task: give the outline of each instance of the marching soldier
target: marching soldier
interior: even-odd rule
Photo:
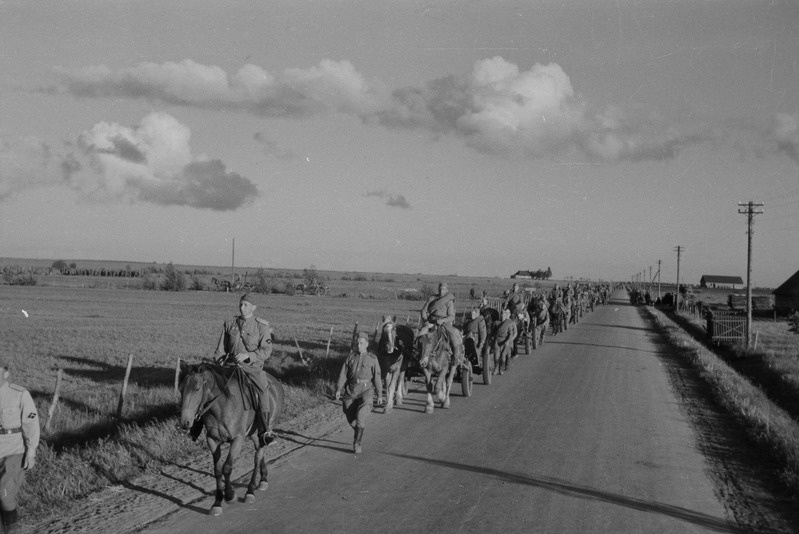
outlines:
[[[427,333],[433,325],[443,326],[448,335],[454,361],[459,363],[462,359],[462,338],[460,334],[454,326],[455,315],[455,298],[453,294],[449,292],[447,282],[441,282],[438,287],[438,294],[431,297],[427,300],[420,313],[421,319],[426,323],[417,335],[423,335]]]
[[[474,307],[470,313],[470,320],[463,326],[463,335],[464,339],[473,339],[473,347],[475,352],[474,356],[479,359],[486,341],[487,335],[487,330],[485,321],[478,308]],[[467,354],[467,359],[473,356],[472,354]]]
[[[40,436],[38,413],[29,392],[25,388],[8,382],[9,370],[8,363],[0,358],[0,516],[6,533],[16,532],[18,520],[17,499],[20,487],[24,481],[26,471],[32,469],[35,464],[35,458]]]
[[[256,419],[259,425],[259,437],[260,443],[265,445],[273,441],[271,423],[272,408],[266,393],[269,387],[267,374],[263,368],[272,351],[272,331],[268,322],[253,315],[257,307],[254,303],[252,296],[248,293],[241,297],[239,303],[240,316],[225,321],[224,326],[215,351],[215,356],[220,363],[237,363],[241,365],[241,369],[251,378],[260,390],[259,395],[259,408],[257,412]]]
[[[365,332],[359,332],[357,340],[358,352],[349,355],[342,366],[339,376],[335,396],[336,400],[343,399],[342,408],[348,422],[354,429],[353,449],[355,453],[362,453],[361,443],[367,419],[371,413],[375,389],[378,393],[378,405],[383,405],[383,386],[378,358],[368,350],[369,344],[369,335]]]
[[[511,354],[517,333],[516,321],[510,317],[511,313],[509,309],[504,309],[501,316],[502,320],[496,331],[493,348],[495,356],[495,361],[494,374],[502,375],[503,371],[507,371]]]

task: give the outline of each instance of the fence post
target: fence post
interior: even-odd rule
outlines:
[[[128,383],[132,366],[133,356],[132,354],[129,354],[127,366],[122,388],[118,404],[117,413],[117,419],[121,418],[124,406],[124,403],[128,385]]]
[[[49,432],[51,422],[53,418],[60,394],[60,390],[62,381],[63,369],[59,368],[57,372],[57,376],[55,388],[53,397],[51,405],[48,412],[48,415],[44,430],[45,432]]]
[[[175,372],[174,387],[174,391],[176,398],[179,394],[179,381],[180,365],[181,361],[180,357],[177,357]]]
[[[352,335],[351,344],[351,350],[355,345],[355,343],[358,331],[358,325],[359,325],[358,321],[356,321],[354,327]]]
[[[328,358],[329,355],[331,342],[334,328],[331,325],[329,337],[327,343],[326,353],[325,358]]]
[[[297,340],[296,335],[293,335],[296,347],[297,347],[299,355],[303,363],[303,364],[308,365],[304,357],[301,349]]]

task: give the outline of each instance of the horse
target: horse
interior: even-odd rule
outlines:
[[[257,423],[255,419],[258,403],[251,391],[257,387],[238,365],[220,365],[209,361],[191,366],[181,361],[181,379],[180,383],[181,401],[180,425],[185,429],[190,429],[195,422],[201,421],[206,430],[206,441],[212,455],[216,482],[215,501],[209,513],[215,516],[222,514],[222,501],[231,502],[236,496],[230,480],[233,465],[241,450],[245,437],[249,437],[255,446],[254,465],[244,502],[250,503],[255,501],[254,490],[268,490],[267,467],[265,456],[266,445],[259,443]],[[267,374],[269,385],[267,392],[272,407],[271,422],[276,422],[283,410],[284,394],[283,385],[272,375]],[[222,459],[222,443],[229,443],[227,459]]]
[[[437,398],[441,404],[441,408],[450,408],[450,392],[456,369],[459,362],[453,362],[453,358],[451,346],[448,336],[443,333],[444,327],[430,329],[426,334],[417,335],[414,342],[414,356],[419,362],[420,367],[424,373],[427,395],[427,401],[424,413],[433,413],[434,408],[433,393],[433,380],[436,379],[435,389]],[[454,342],[461,343],[460,339]]]
[[[377,354],[383,381],[386,388],[386,405],[383,413],[387,414],[392,412],[396,396],[396,405],[401,406],[403,402],[403,385],[413,347],[414,335],[413,329],[406,325],[398,325],[390,320],[383,323],[379,339]]]

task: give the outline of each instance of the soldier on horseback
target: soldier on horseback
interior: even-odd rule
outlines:
[[[449,293],[447,282],[441,282],[438,287],[438,294],[429,298],[423,307],[420,313],[421,317],[425,324],[418,333],[418,336],[427,334],[431,328],[436,326],[443,329],[451,346],[453,358],[456,363],[462,361],[462,339],[461,335],[454,326],[455,314],[455,298],[453,294]]]
[[[237,363],[259,389],[258,400],[259,405],[255,419],[259,425],[259,440],[261,444],[268,444],[273,440],[271,415],[274,407],[270,406],[267,392],[269,384],[264,366],[272,351],[272,331],[268,322],[253,315],[256,308],[252,297],[249,293],[242,296],[239,302],[240,316],[226,320],[214,355],[219,363]]]

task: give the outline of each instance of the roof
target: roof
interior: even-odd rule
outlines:
[[[532,277],[532,272],[528,270],[520,270],[513,274],[512,276],[527,276]]]
[[[703,281],[707,284],[743,284],[742,278],[738,276],[732,276],[710,275],[703,275],[700,282]]]
[[[798,271],[776,289],[771,293],[775,294],[799,294],[799,271]]]

